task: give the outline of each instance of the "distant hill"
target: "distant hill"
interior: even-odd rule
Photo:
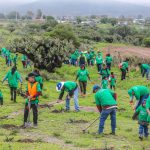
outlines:
[[[117,16],[121,15],[130,16],[136,16],[140,14],[144,15],[145,16],[150,16],[150,7],[132,4],[109,0],[109,1],[100,0],[95,2],[96,1],[92,2],[87,0],[79,0],[81,1],[75,0],[40,0],[35,2],[23,5],[20,6],[15,8],[16,9],[23,13],[25,13],[27,10],[31,10],[35,11],[40,8],[45,14],[57,16],[70,15],[70,16],[75,15],[73,16],[82,15],[104,15]]]

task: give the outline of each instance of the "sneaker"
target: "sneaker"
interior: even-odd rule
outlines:
[[[28,126],[28,123],[26,121],[23,126],[25,128],[29,127]]]
[[[143,140],[143,136],[141,135],[139,135],[139,139],[142,141]]]
[[[33,127],[36,128],[37,128],[37,124],[33,124]]]
[[[115,132],[112,132],[109,134],[114,135],[115,135]]]

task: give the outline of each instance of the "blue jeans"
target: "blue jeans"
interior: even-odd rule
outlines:
[[[149,78],[149,74],[150,70],[148,69],[143,69],[142,72],[142,77],[144,77],[146,73],[146,78],[148,79]]]
[[[74,66],[76,66],[77,59],[71,59],[71,64]]]
[[[143,101],[147,99],[149,96],[149,94],[147,94],[142,96],[141,95],[140,100],[137,106],[136,105],[136,109],[141,105]]]
[[[108,69],[111,70],[111,63],[106,63]]]
[[[74,101],[74,106],[76,111],[77,111],[81,110],[79,109],[78,98],[78,87],[74,92],[74,97],[73,95]],[[66,101],[66,110],[70,110],[70,99],[67,94]]]
[[[99,128],[99,132],[98,130],[99,134],[103,133],[104,125],[106,120],[109,115],[110,115],[111,122],[111,126],[112,132],[115,132],[116,126],[116,108],[110,108],[112,109],[108,109],[102,110],[100,118]]]
[[[140,125],[139,128],[139,136],[142,136],[143,138],[143,134],[145,137],[148,137],[149,133],[148,132],[148,126],[144,125]]]

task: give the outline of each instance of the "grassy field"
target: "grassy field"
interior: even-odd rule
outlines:
[[[82,110],[77,113],[73,109],[69,112],[64,112],[63,109],[65,104],[63,103],[54,106],[50,108],[47,107],[43,108],[39,107],[39,125],[37,129],[32,128],[24,129],[20,127],[23,123],[23,112],[25,100],[19,96],[17,98],[17,103],[14,104],[10,99],[9,90],[8,86],[6,84],[2,85],[0,82],[0,89],[2,90],[4,97],[4,106],[0,107],[0,150],[56,150],[63,149],[68,150],[73,149],[77,150],[88,149],[95,150],[101,149],[128,150],[142,150],[150,148],[150,144],[149,139],[145,139],[141,142],[138,138],[138,126],[137,121],[132,121],[131,117],[133,112],[129,103],[129,96],[127,95],[127,91],[131,86],[136,85],[145,85],[150,87],[150,82],[140,77],[140,73],[133,70],[131,70],[130,74],[126,81],[120,81],[120,72],[118,68],[112,68],[117,77],[118,108],[117,117],[117,130],[115,136],[109,135],[110,131],[110,120],[108,119],[105,126],[105,132],[104,136],[101,136],[94,134],[98,129],[98,120],[89,130],[89,134],[83,134],[82,130],[97,117],[100,115],[92,109]],[[75,67],[63,65],[63,67],[56,70],[55,74],[49,74],[52,80],[44,82],[44,86],[43,95],[40,100],[40,104],[47,104],[52,102],[56,102],[59,93],[56,92],[55,88],[57,81],[70,80],[75,81],[75,74],[79,67]],[[79,97],[80,106],[87,108],[95,108],[94,100],[94,96],[91,91],[93,83],[88,82],[88,94],[85,98]],[[89,70],[92,81],[96,83],[100,83],[99,77],[97,73],[96,67],[90,68],[89,66],[88,70]],[[0,64],[1,68],[0,79],[2,80],[6,73],[10,68],[5,67],[4,58],[0,58]],[[33,69],[28,69],[26,70],[22,69],[21,63],[18,64],[18,69],[24,79],[25,79],[26,75]],[[25,89],[27,82],[24,80],[23,84],[23,89]],[[72,101],[71,103],[72,107],[73,105]]]

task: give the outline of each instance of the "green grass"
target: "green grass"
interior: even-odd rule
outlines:
[[[127,95],[127,91],[131,86],[136,85],[145,85],[150,87],[149,83],[146,79],[142,79],[139,72],[131,72],[130,77],[125,81],[120,81],[120,72],[118,68],[113,68],[113,70],[117,76],[117,83],[118,103],[119,109],[124,108],[126,111],[118,111],[117,116],[117,135],[115,136],[108,135],[110,132],[110,121],[109,119],[106,121],[105,130],[106,135],[102,136],[102,137],[91,133],[97,132],[98,126],[98,120],[90,129],[90,134],[83,134],[82,131],[85,127],[99,115],[99,113],[82,111],[78,113],[73,111],[60,113],[52,113],[52,110],[64,108],[64,104],[57,105],[50,109],[46,108],[39,108],[39,125],[37,129],[30,128],[28,129],[6,129],[2,128],[2,125],[7,124],[11,124],[19,126],[23,124],[23,111],[25,100],[18,95],[17,102],[15,104],[10,101],[9,89],[8,86],[0,84],[0,88],[4,95],[4,106],[0,108],[0,117],[10,115],[14,118],[4,119],[0,119],[0,150],[29,150],[33,149],[40,150],[47,150],[51,149],[55,150],[64,149],[82,149],[107,148],[114,147],[115,150],[139,150],[143,149],[150,148],[150,144],[149,139],[143,141],[139,141],[138,136],[138,126],[137,121],[132,121],[131,117],[133,112],[129,104],[129,96]],[[74,81],[76,72],[79,67],[75,67],[63,65],[63,67],[56,69],[56,73],[54,75],[58,77],[55,80],[45,81],[43,95],[40,100],[40,104],[43,104],[51,102],[55,102],[58,97],[59,93],[55,91],[56,82],[64,80],[65,81],[70,80]],[[93,84],[89,82],[87,90],[88,96],[84,98],[79,97],[80,106],[91,106],[95,107],[94,100],[94,96],[91,92]],[[97,83],[100,83],[99,77],[97,73],[96,67],[88,68],[92,80]],[[4,59],[0,58],[1,71],[0,78],[2,79],[10,68],[7,68],[4,63]],[[23,70],[20,61],[19,64],[18,69],[24,79],[26,76],[32,69]],[[24,143],[16,142],[21,139],[31,139],[35,141],[32,143]],[[73,120],[84,120],[89,123],[70,123],[70,119]],[[24,80],[23,89],[25,89],[27,82]],[[21,112],[17,115],[12,115],[13,112]],[[73,107],[73,103],[71,100],[71,104]],[[9,141],[10,138],[13,141]]]

